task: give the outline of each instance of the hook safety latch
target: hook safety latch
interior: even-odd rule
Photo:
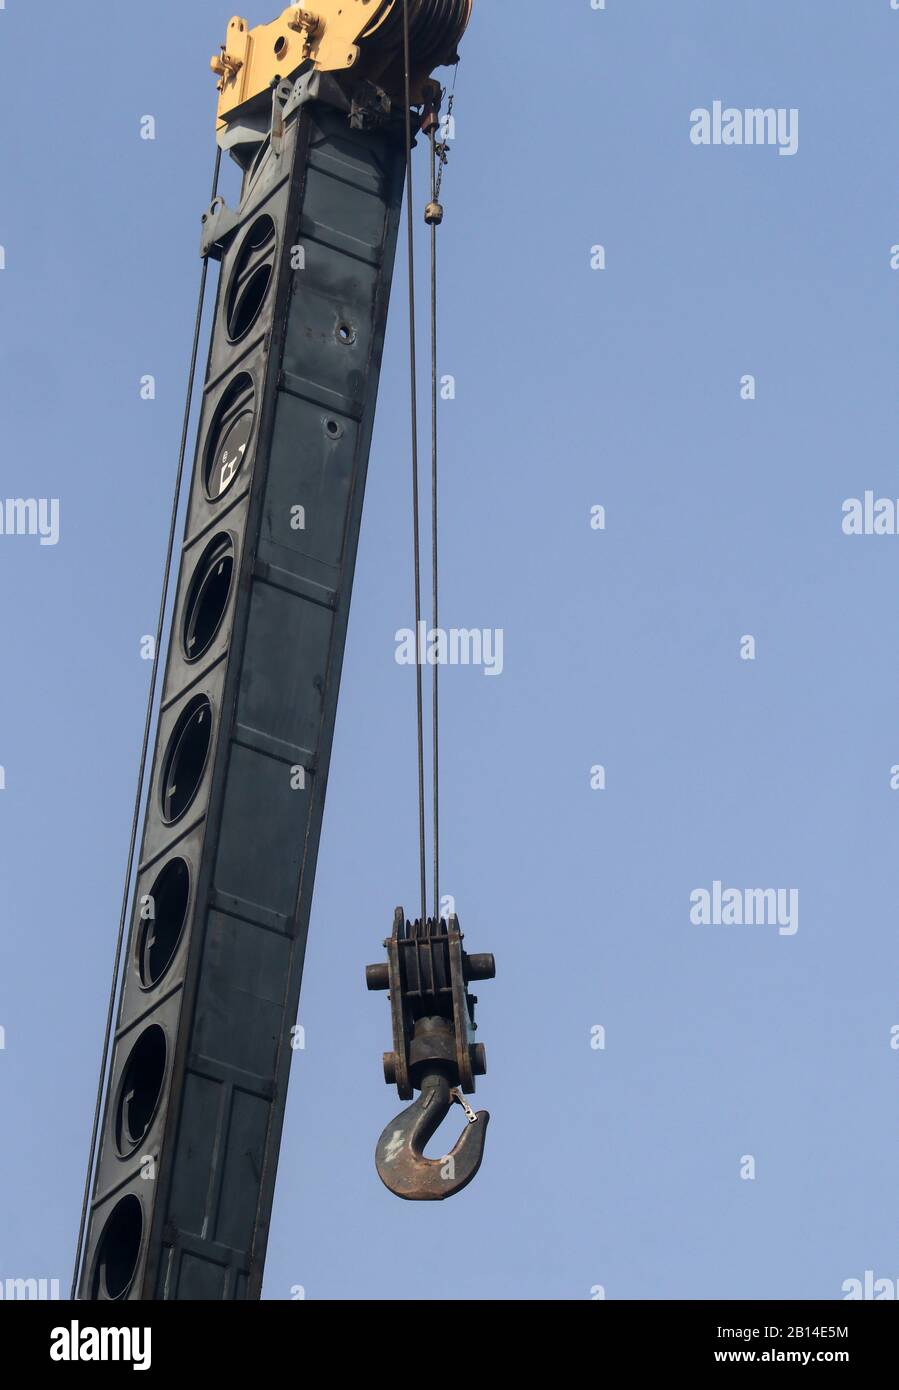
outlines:
[[[366,979],[369,990],[389,990],[395,1049],[383,1057],[386,1083],[396,1086],[401,1099],[410,1100],[417,1089],[422,1094],[385,1127],[376,1149],[376,1170],[387,1188],[405,1200],[443,1200],[461,1190],[474,1178],[482,1161],[489,1113],[473,1110],[463,1096],[475,1092],[475,1077],[486,1074],[486,1050],[474,1041],[476,997],[468,993],[468,983],[495,977],[494,956],[465,954],[458,919],[407,923],[402,908],[396,910],[392,937],[386,943],[388,962],[366,968]],[[422,1151],[456,1102],[464,1109],[468,1124],[453,1149],[442,1158],[427,1159]]]

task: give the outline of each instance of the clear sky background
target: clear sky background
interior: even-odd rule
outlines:
[[[897,838],[899,537],[844,537],[841,504],[867,490],[899,498],[896,452],[896,81],[899,17],[887,0],[608,0],[604,12],[583,1],[477,0],[457,84],[457,136],[444,188],[441,370],[457,377],[457,398],[442,407],[443,619],[448,626],[504,629],[503,676],[456,668],[443,675],[444,875],[472,950],[496,953],[499,977],[477,989],[490,1069],[476,1096],[493,1114],[483,1170],[462,1197],[429,1206],[396,1202],[374,1172],[373,1145],[399,1103],[380,1073],[390,1034],[386,999],[363,988],[399,901],[412,910],[417,889],[414,672],[394,662],[394,632],[412,621],[404,268],[395,284],[301,1007],[308,1046],[295,1057],[264,1290],[270,1300],[398,1297],[508,1299],[671,1298],[837,1298],[849,1277],[897,1277],[897,1217]],[[155,625],[198,278],[198,222],[210,194],[215,90],[208,64],[231,15],[217,0],[137,6],[93,0],[73,23],[69,4],[8,0],[0,15],[0,414],[3,422],[2,495],[60,498],[60,544],[0,536],[0,762],[7,777],[0,804],[0,1277],[70,1277],[150,668],[139,642]],[[800,149],[693,147],[689,113],[714,103],[799,108]],[[691,925],[690,892],[724,885],[799,889],[799,930]],[[142,374],[157,376],[157,400],[140,400]],[[253,3],[251,23],[273,19],[278,5]],[[157,118],[156,142],[139,139],[143,114]],[[606,766],[607,790],[590,790],[593,765]],[[742,636],[756,637],[756,661],[740,660]],[[757,377],[757,399],[740,400],[745,373]],[[606,507],[606,531],[590,529],[592,506]],[[595,244],[606,247],[607,270],[590,269]]]

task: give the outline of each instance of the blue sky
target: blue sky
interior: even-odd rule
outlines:
[[[394,632],[411,623],[407,373],[402,263],[395,284],[301,1007],[307,1047],[294,1059],[264,1297],[490,1299],[687,1298],[839,1298],[844,1280],[896,1269],[897,862],[897,537],[842,534],[844,499],[899,495],[896,466],[895,73],[899,19],[887,0],[625,0],[544,5],[477,0],[457,82],[456,137],[444,188],[441,370],[457,377],[457,398],[441,408],[444,623],[503,629],[503,676],[450,668],[443,682],[444,874],[472,950],[496,953],[498,978],[477,991],[490,1069],[476,1096],[493,1114],[482,1173],[462,1197],[435,1205],[399,1204],[380,1187],[373,1146],[398,1103],[380,1077],[390,1026],[384,999],[363,987],[398,902],[415,903],[417,832],[413,671],[394,662]],[[8,1],[0,16],[0,98],[7,138],[0,149],[0,409],[5,428],[1,496],[59,498],[59,544],[0,535],[0,766],[0,1027],[0,1277],[68,1277],[75,1237],[149,672],[139,642],[155,623],[196,292],[199,217],[209,199],[215,91],[207,66],[231,15],[211,0],[157,0],[151,25],[139,9],[95,0],[77,25],[62,24],[63,9]],[[798,890],[799,930],[691,924],[690,894],[713,885]],[[714,105],[798,109],[799,148],[693,145],[690,113]],[[140,400],[143,374],[157,376],[157,400]],[[142,115],[156,117],[157,140],[140,140]],[[591,767],[602,764],[607,789],[591,790]]]

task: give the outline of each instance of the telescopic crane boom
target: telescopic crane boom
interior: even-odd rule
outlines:
[[[219,80],[217,141],[245,172],[239,204],[229,209],[216,194],[203,217],[201,255],[221,265],[205,374],[154,745],[148,745],[146,796],[130,913],[124,912],[120,983],[105,1066],[75,1275],[81,1299],[251,1299],[260,1295],[325,796],[407,159],[407,111],[424,101],[433,67],[455,60],[472,0],[316,0],[255,28],[234,17],[213,67]],[[433,995],[436,1013],[451,1027],[443,999]]]

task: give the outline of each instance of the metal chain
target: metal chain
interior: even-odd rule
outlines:
[[[439,203],[444,171],[448,161],[449,153],[449,135],[446,139],[437,145],[440,161],[434,197]],[[446,117],[446,124],[448,128],[451,123],[456,93],[456,85],[461,59],[457,57],[454,67],[452,90],[450,91]]]
[[[448,142],[445,140],[435,145],[439,163],[434,194],[434,200],[439,202],[444,171],[448,162],[449,152]],[[454,91],[449,98],[446,119],[447,123],[451,121],[455,97]]]

